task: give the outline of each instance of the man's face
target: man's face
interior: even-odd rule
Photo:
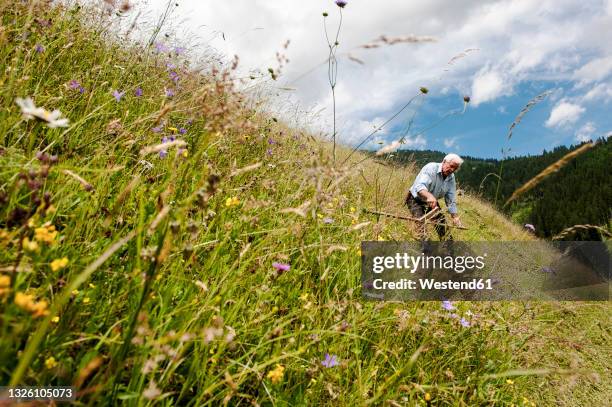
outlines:
[[[448,176],[454,172],[459,168],[459,164],[455,162],[443,161],[442,166],[442,172],[444,177]]]

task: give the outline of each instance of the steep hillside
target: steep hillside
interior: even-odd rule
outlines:
[[[269,116],[236,89],[231,67],[209,67],[206,74],[196,73],[181,54],[164,41],[145,48],[121,42],[105,30],[100,16],[79,8],[49,8],[41,3],[1,2],[0,107],[0,382],[12,385],[74,385],[79,403],[95,405],[248,405],[549,405],[556,399],[563,405],[603,404],[610,393],[610,303],[455,302],[452,314],[438,302],[376,303],[361,298],[359,243],[364,240],[413,240],[412,226],[400,220],[372,216],[363,209],[378,209],[408,214],[401,201],[415,173],[415,167],[376,163],[359,153],[340,166],[349,149],[341,148],[337,165],[331,163],[330,145]],[[528,240],[533,238],[482,201],[463,195],[458,202],[467,230],[457,232],[457,240]],[[60,110],[62,116],[28,106],[27,97],[38,107]]]

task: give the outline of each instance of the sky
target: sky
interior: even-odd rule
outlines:
[[[333,45],[342,12],[336,55],[337,71],[335,90],[337,139],[339,143],[371,149],[378,149],[397,140],[401,141],[400,149],[431,149],[484,158],[531,154],[612,134],[612,0],[459,0],[455,1],[349,0],[342,10],[331,0],[234,0],[230,1],[179,0],[173,2],[169,35],[164,41],[187,45],[190,56],[213,50],[229,61],[238,54],[240,75],[267,76],[269,94],[273,96],[270,106],[281,117],[329,138],[333,133],[333,105],[327,61],[330,52],[323,24]],[[144,33],[166,6],[167,0],[140,0],[131,12],[144,22],[138,25]],[[523,107],[543,92],[546,96],[526,113],[508,140],[509,128]],[[278,69],[277,51],[287,58],[276,80],[269,78],[268,68]],[[396,114],[395,118],[368,138],[369,134]],[[427,88],[427,95],[420,92],[421,87]]]

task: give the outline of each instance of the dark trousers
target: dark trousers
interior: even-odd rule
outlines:
[[[437,223],[435,229],[441,241],[446,240],[452,240],[452,236],[450,234],[450,228],[446,227],[446,218],[441,210],[426,221],[418,222],[419,238],[422,241],[427,240],[427,234],[426,223],[429,222]],[[421,218],[432,210],[425,201],[423,201],[419,198],[414,198],[410,192],[408,192],[405,201],[414,218]]]

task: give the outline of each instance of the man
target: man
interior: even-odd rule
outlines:
[[[438,199],[444,197],[447,208],[451,216],[454,225],[461,226],[461,222],[457,212],[456,199],[456,181],[453,173],[462,165],[463,159],[456,154],[451,153],[445,156],[442,163],[429,163],[423,167],[417,176],[406,197],[406,204],[414,217],[421,218],[432,210],[437,212],[427,220],[437,223],[435,228],[440,240],[453,239],[447,233],[446,220],[439,206]],[[425,240],[427,236],[425,221],[420,224],[420,239]]]

